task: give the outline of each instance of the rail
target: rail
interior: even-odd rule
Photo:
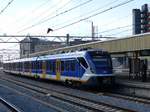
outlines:
[[[1,97],[0,98],[0,102],[9,108],[9,110],[11,110],[13,112],[22,112],[18,109],[12,104],[7,101]]]

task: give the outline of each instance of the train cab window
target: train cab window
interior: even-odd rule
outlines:
[[[83,57],[78,57],[80,58],[77,58],[80,64],[86,68],[88,68],[88,65]]]

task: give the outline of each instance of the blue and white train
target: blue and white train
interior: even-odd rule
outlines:
[[[60,81],[69,82],[73,83],[74,82],[85,83],[90,82],[97,82],[102,79],[111,79],[114,77],[112,67],[112,63],[110,54],[108,52],[101,50],[88,50],[86,51],[79,51],[67,53],[57,54],[53,55],[49,55],[34,57],[30,58],[20,59],[9,61],[5,61],[4,64],[4,71],[8,73],[30,76],[35,77]]]

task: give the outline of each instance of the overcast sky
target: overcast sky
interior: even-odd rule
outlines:
[[[81,19],[83,19],[93,14],[101,12],[106,10],[128,0],[0,0],[0,35],[6,34],[9,35],[19,35],[23,34],[24,35],[28,34],[33,35],[47,35],[47,29],[48,28],[52,28],[54,31],[48,34],[49,35],[66,35],[68,32],[71,36],[72,35],[91,36],[91,23],[93,22],[97,29],[96,34],[98,31],[98,37],[99,35],[108,36],[116,36],[120,37],[133,34],[132,33],[132,27],[119,28],[117,27],[122,27],[123,26],[132,25],[132,9],[137,8],[141,8],[141,4],[142,5],[146,3],[150,3],[150,0],[135,0],[129,3],[119,7],[100,14],[91,18],[82,21],[76,24],[72,25],[68,27],[63,27],[65,26],[75,22]],[[4,44],[0,43],[1,49],[8,48],[18,49],[19,47],[15,44]],[[9,41],[14,41],[23,39],[24,38],[19,38],[15,39],[11,37]],[[107,31],[110,29],[114,29],[117,28],[119,29],[115,30],[113,30]],[[6,40],[10,38],[1,38],[1,39]],[[7,9],[6,7],[9,2],[12,2],[8,5]],[[79,8],[74,8],[77,7]]]

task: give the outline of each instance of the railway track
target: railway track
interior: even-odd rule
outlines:
[[[12,112],[23,112],[18,109],[12,104],[1,97],[0,96],[0,100],[1,104],[8,108],[9,111]],[[8,111],[7,110],[7,112],[8,112]]]
[[[107,96],[114,97],[127,100],[133,101],[137,103],[137,102],[140,103],[146,104],[150,104],[150,100],[144,98],[136,97],[134,95],[134,97],[126,95],[119,94],[115,93],[101,92],[95,92],[94,90],[94,93],[100,96],[103,95],[103,96]],[[33,86],[45,89],[49,90],[49,88],[44,87],[37,85],[34,84],[29,82],[25,82],[26,83]],[[58,92],[68,95],[70,94],[67,94],[67,92],[60,91],[52,89],[51,88],[52,91]],[[23,82],[25,81],[21,81],[17,79],[12,78],[14,79],[12,80],[18,81],[22,83],[25,83]],[[86,90],[85,91],[92,93],[92,91]],[[75,89],[77,89],[76,87]]]
[[[83,97],[71,94],[56,90],[52,89],[48,89],[37,85],[35,84],[28,83],[17,80],[11,79],[1,78],[1,79],[17,85],[18,86],[25,88],[31,91],[37,92],[38,94],[42,94],[46,96],[55,98],[56,99],[61,100],[74,105],[88,109],[91,111],[104,112],[134,112],[134,111],[124,108],[122,108],[114,106],[96,101]]]
[[[118,98],[128,100],[133,101],[137,103],[137,102],[140,103],[146,104],[150,104],[150,100],[143,98],[135,97],[134,95],[134,97],[126,95],[117,94],[111,93],[96,93],[99,95],[104,95]]]

